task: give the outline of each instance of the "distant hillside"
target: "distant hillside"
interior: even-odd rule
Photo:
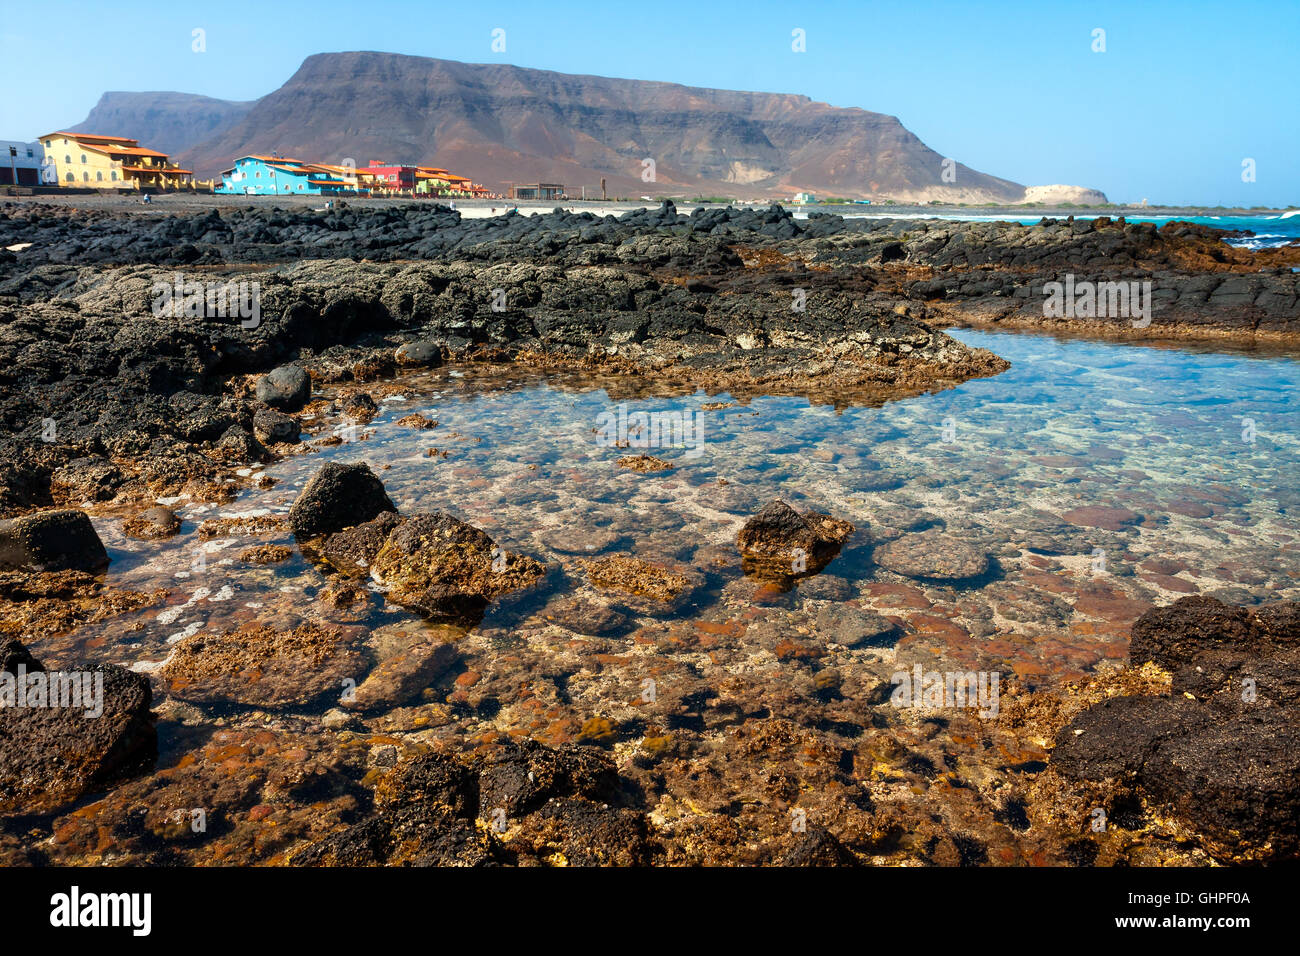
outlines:
[[[138,139],[142,145],[176,156],[200,142],[228,129],[245,116],[256,102],[234,102],[193,94],[170,92],[105,92],[83,122],[67,129],[72,132],[127,136]]]
[[[370,160],[435,163],[502,191],[508,181],[564,183],[574,194],[607,178],[610,195],[697,193],[742,197],[811,191],[824,195],[948,201],[1019,201],[1024,187],[956,164],[956,182],[943,182],[943,157],[927,147],[894,117],[853,108],[837,108],[802,96],[703,89],[668,83],[573,75],[502,65],[486,65],[374,52],[348,52],[311,55],[283,87],[248,106],[244,115],[223,128],[214,113],[214,134],[181,154],[181,160],[206,178],[242,154],[267,152],[337,163],[349,158],[364,166]],[[141,128],[125,122],[104,125],[162,143],[190,137],[194,126],[163,138],[162,126]],[[656,183],[641,180],[644,158],[655,160]],[[158,109],[159,122],[180,122]]]

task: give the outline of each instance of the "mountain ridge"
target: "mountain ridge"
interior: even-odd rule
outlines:
[[[367,164],[371,159],[443,166],[503,193],[511,182],[563,182],[570,195],[598,195],[603,178],[609,196],[713,195],[752,199],[804,191],[827,196],[911,202],[1019,202],[1026,187],[958,164],[929,148],[894,116],[858,108],[832,106],[802,94],[712,89],[669,82],[568,74],[498,63],[471,63],[373,51],[353,51],[310,55],[281,87],[254,101],[240,103],[184,94],[106,94],[82,126],[138,116],[130,135],[168,152],[204,179],[215,175],[240,155],[271,153],[333,163]],[[180,116],[188,103],[199,118]]]

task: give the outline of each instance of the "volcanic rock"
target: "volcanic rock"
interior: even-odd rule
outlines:
[[[17,641],[10,641],[0,653],[5,665],[0,684],[7,697],[17,689],[8,682],[17,680],[18,664],[23,664],[30,679],[33,668],[48,680],[57,675],[82,678],[91,700],[83,699],[75,706],[33,706],[29,686],[27,706],[0,706],[0,816],[51,813],[88,794],[152,766],[157,751],[149,679],[115,665],[102,665],[82,674],[46,672]],[[102,699],[94,702],[95,683],[102,680]]]
[[[85,512],[73,510],[39,512],[0,522],[0,570],[52,571],[79,570],[97,573],[106,569],[111,560]]]
[[[387,598],[432,619],[454,620],[468,618],[482,612],[490,601],[503,595],[535,586],[545,577],[545,568],[531,557],[503,551],[486,533],[448,514],[437,512],[406,517],[389,535],[371,565],[371,576],[384,588]]]
[[[328,462],[312,477],[290,509],[288,518],[291,529],[297,538],[304,539],[329,534],[370,521],[382,513],[396,511],[380,480],[365,463],[343,464]]]
[[[275,369],[258,379],[255,388],[255,393],[258,400],[283,411],[296,411],[309,401],[311,393],[311,385],[310,378],[302,367],[294,365],[286,365]]]

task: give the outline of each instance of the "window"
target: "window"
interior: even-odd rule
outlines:
[[[117,181],[118,178],[116,170],[111,172],[111,177],[112,181]]]
[[[70,155],[65,155],[65,164],[70,165],[72,162]]]
[[[83,172],[83,181],[88,182],[89,180],[89,176],[88,172]]]
[[[26,151],[26,154],[27,158],[34,158],[32,149],[28,148]]]
[[[85,154],[81,154],[81,163],[86,165],[87,159]]]
[[[102,181],[103,177],[102,175],[102,171],[97,171],[96,175],[97,181]]]
[[[70,182],[74,182],[75,180],[74,174],[70,170],[66,175],[66,181]]]

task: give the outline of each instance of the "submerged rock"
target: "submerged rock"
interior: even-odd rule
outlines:
[[[366,670],[366,662],[359,649],[360,629],[323,626],[307,622],[289,631],[251,622],[221,634],[198,633],[181,641],[159,674],[169,694],[180,699],[205,704],[239,704],[272,709],[309,706],[331,695],[341,697],[349,686],[355,686]]]
[[[873,553],[873,559],[880,566],[897,574],[914,579],[944,581],[961,581],[979,578],[987,574],[991,566],[989,555],[948,535],[935,531],[925,531],[915,534],[909,534],[877,547]]]
[[[39,512],[0,522],[0,570],[47,571],[79,570],[95,573],[105,570],[111,560],[85,512],[73,510]]]
[[[436,512],[407,517],[389,534],[371,565],[371,576],[384,588],[387,598],[432,619],[457,620],[480,614],[494,598],[535,586],[545,577],[545,566],[531,557],[504,551],[486,533],[446,513]]]
[[[676,568],[625,555],[609,555],[585,562],[584,566],[591,584],[601,590],[617,592],[623,601],[639,611],[652,613],[677,609],[689,599],[701,581],[687,568]]]
[[[333,533],[370,521],[384,512],[396,512],[396,508],[387,494],[381,481],[365,463],[343,464],[331,462],[325,464],[309,481],[289,511],[288,519],[291,530],[300,540]]]

